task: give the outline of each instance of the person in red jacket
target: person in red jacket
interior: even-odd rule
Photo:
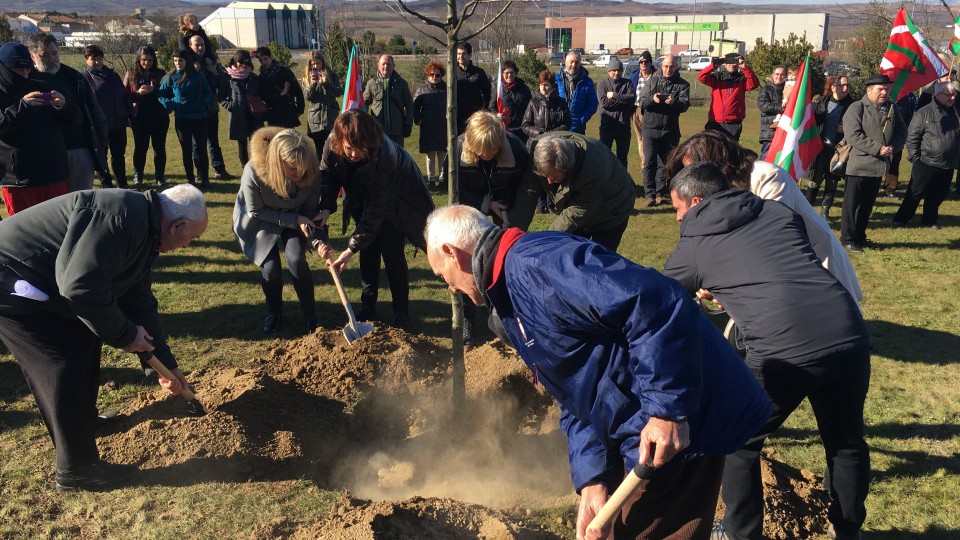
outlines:
[[[712,89],[711,96],[711,103],[705,128],[723,131],[739,141],[745,114],[745,93],[759,87],[760,81],[753,71],[747,66],[744,58],[737,53],[729,53],[723,58],[714,58],[713,63],[704,68],[698,75],[699,81]]]

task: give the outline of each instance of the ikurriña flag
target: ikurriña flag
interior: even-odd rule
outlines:
[[[358,55],[358,46],[354,44],[349,58],[343,97],[341,112],[352,109],[359,109],[364,110],[363,90]]]
[[[947,74],[948,69],[926,40],[902,6],[897,14],[893,24],[888,45],[880,64],[880,73],[887,75],[894,82],[889,94],[895,103],[904,96]]]
[[[496,92],[496,102],[497,112],[501,115],[505,126],[509,121],[509,117],[503,106],[503,86],[502,63],[501,57],[498,54],[497,63],[497,68],[498,76]]]
[[[960,16],[958,16],[955,22],[954,29],[954,35],[949,44],[950,49],[955,56],[960,56]]]
[[[776,127],[773,139],[764,159],[783,168],[798,182],[805,176],[822,149],[822,142],[815,119],[811,102],[811,82],[809,74],[810,57],[808,53],[798,72],[796,82],[790,94]]]

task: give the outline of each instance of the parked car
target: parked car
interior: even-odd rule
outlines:
[[[611,59],[616,59],[617,57],[616,55],[604,54],[601,55],[592,62],[590,63],[594,66],[603,67],[605,68],[607,66]]]
[[[565,53],[561,52],[556,52],[551,54],[548,60],[547,65],[563,65],[564,61]]]
[[[603,48],[605,49],[598,49],[590,50],[587,54],[594,55],[598,55],[609,54],[611,50]]]
[[[635,54],[633,49],[629,47],[625,47],[617,50],[615,55],[631,55]]]
[[[693,59],[687,66],[687,71],[700,71],[704,69],[707,65],[713,65],[712,57],[708,56],[703,56]]]
[[[698,57],[704,54],[701,50],[697,49],[689,49],[681,52],[677,56],[684,57]]]
[[[838,61],[834,60],[826,63],[825,67],[825,75],[829,76],[850,75],[856,75],[862,71],[858,66],[852,65],[842,61]]]

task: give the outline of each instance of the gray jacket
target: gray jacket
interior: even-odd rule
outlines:
[[[908,159],[915,164],[918,160],[929,166],[941,169],[955,169],[960,161],[960,119],[955,108],[951,106],[944,108],[933,101],[915,113],[909,126],[905,146]]]
[[[340,107],[336,98],[342,96],[344,90],[337,76],[332,70],[326,69],[326,83],[313,82],[306,88],[305,98],[308,102],[307,115],[308,133],[314,133],[331,130],[334,122],[339,113]]]
[[[319,211],[320,181],[316,177],[312,187],[298,190],[294,185],[289,188],[290,198],[283,198],[260,178],[265,175],[266,164],[265,153],[270,138],[283,128],[265,128],[257,132],[250,145],[250,160],[244,168],[241,178],[240,187],[233,213],[233,229],[239,241],[242,251],[247,258],[259,266],[263,263],[270,251],[277,243],[284,229],[298,229],[298,218],[302,215],[311,219]],[[271,134],[267,133],[270,129],[276,130]]]
[[[903,147],[906,137],[906,127],[892,103],[887,106],[893,108],[889,120],[885,123],[879,109],[865,96],[860,100],[850,105],[843,118],[844,139],[852,146],[846,170],[847,176],[882,177],[888,172],[890,161],[889,157],[879,157],[881,146],[892,146],[895,152]]]
[[[363,94],[364,102],[369,108],[369,113],[377,118],[383,127],[386,134],[392,137],[408,137],[411,133],[413,122],[413,98],[407,82],[395,71],[391,76],[385,92],[383,80],[379,73],[367,82]]]

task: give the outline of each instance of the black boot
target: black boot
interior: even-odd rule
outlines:
[[[101,182],[101,188],[113,188],[114,186],[111,176],[107,172],[106,174],[102,173],[97,173],[100,178]]]
[[[58,469],[55,476],[57,492],[82,491],[105,491],[128,485],[133,478],[140,472],[136,465],[114,464],[101,461],[92,464],[71,469]]]
[[[163,174],[157,174],[156,177],[156,186],[159,187],[164,187],[166,186],[165,179]]]
[[[822,217],[826,220],[830,220],[829,219],[830,206],[822,206],[821,209],[820,213]]]
[[[143,177],[144,175],[142,171],[135,171],[135,173],[132,180],[133,184],[135,187],[139,187],[142,185]]]

